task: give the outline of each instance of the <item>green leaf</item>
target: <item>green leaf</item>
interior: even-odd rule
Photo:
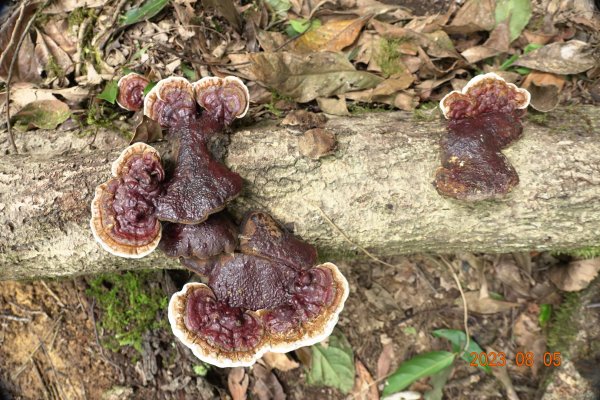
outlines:
[[[118,82],[116,79],[106,83],[104,90],[96,97],[99,99],[101,99],[113,104],[115,103],[118,93]]]
[[[543,327],[549,322],[552,312],[552,305],[550,304],[543,304],[541,305],[540,306],[540,310],[538,318],[539,323],[541,327]]]
[[[445,329],[440,329],[432,332],[432,335],[439,338],[444,338],[450,341],[454,353],[459,353],[463,350],[466,340],[466,336],[465,332],[461,330]],[[463,354],[462,359],[470,363],[472,358],[469,356],[473,352],[480,353],[484,350],[471,338],[469,342],[469,345]],[[488,373],[492,373],[491,367],[487,365],[483,366],[479,364],[479,368]]]
[[[437,373],[452,364],[455,358],[455,354],[445,351],[436,351],[418,355],[407,361],[403,362],[395,372],[388,378],[382,394],[385,396],[401,391],[417,380]]]
[[[155,87],[157,83],[155,82],[149,82],[145,87],[143,91],[143,95],[146,96],[150,90]]]
[[[282,17],[286,15],[287,11],[291,8],[291,2],[288,0],[266,0],[266,2],[273,11],[274,12]]]
[[[289,36],[295,36],[303,33],[307,31],[315,29],[321,26],[321,21],[317,19],[313,20],[299,19],[292,19],[288,22],[290,23],[289,27],[290,29],[286,31]]]
[[[495,15],[496,23],[499,23],[509,19],[509,23],[508,23],[510,35],[510,42],[518,38],[522,31],[528,23],[532,14],[530,0],[498,0],[496,4]]]
[[[354,358],[352,349],[344,336],[340,334],[339,336],[330,335],[328,346],[317,344],[311,347],[312,353],[312,360],[310,370],[308,371],[307,382],[312,385],[323,385],[337,388],[344,393],[348,393],[353,389],[355,375]]]
[[[68,105],[58,100],[38,100],[28,104],[11,118],[15,128],[21,131],[25,131],[32,128],[50,129],[54,129],[70,117],[71,113]]]
[[[124,16],[121,17],[121,25],[124,26],[130,25],[151,18],[157,14],[165,7],[169,0],[147,0],[143,5],[139,7],[135,7],[126,12]]]
[[[197,79],[197,75],[194,69],[186,64],[181,64],[181,67],[183,74],[188,80],[192,81],[196,81]]]
[[[429,385],[433,388],[424,394],[424,400],[443,400],[443,389],[453,369],[453,365],[451,365],[432,375],[429,381]]]

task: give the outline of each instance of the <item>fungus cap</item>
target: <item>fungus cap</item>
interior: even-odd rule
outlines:
[[[169,77],[158,82],[147,94],[144,99],[144,115],[158,122],[164,127],[172,127],[192,119],[196,118],[197,110],[192,84],[187,79],[180,77]]]
[[[493,72],[476,76],[465,85],[461,91],[453,91],[444,96],[440,102],[440,108],[443,114],[446,119],[458,119],[477,115],[490,112],[501,112],[508,113],[518,109],[526,109],[529,104],[531,96],[529,92],[525,89],[518,87],[512,83],[508,83],[501,77]]]
[[[270,330],[265,318],[270,315],[271,310],[249,310],[242,307],[233,307],[219,301],[209,286],[199,283],[189,283],[171,297],[168,312],[168,318],[175,336],[185,345],[190,348],[199,359],[222,368],[226,367],[249,366],[253,364],[267,352],[286,352],[320,342],[330,335],[337,321],[349,292],[348,283],[334,264],[327,263],[313,268],[331,276],[333,295],[327,298],[329,304],[324,304],[319,313],[314,315],[304,309],[298,311],[300,324],[290,331],[281,332]],[[288,308],[293,307],[291,303]]]
[[[121,107],[130,111],[139,111],[144,106],[144,97],[143,92],[145,88],[150,82],[147,78],[139,74],[132,72],[120,78],[117,84],[118,86],[118,95],[116,99],[118,105]]]
[[[135,143],[124,150],[112,166],[113,178],[97,187],[91,206],[91,217],[90,224],[94,238],[107,251],[115,255],[128,258],[141,258],[152,252],[159,244],[162,230],[160,222],[154,216],[154,210],[152,204],[152,198],[158,195],[160,188],[160,183],[164,178],[164,171],[161,164],[159,153],[152,147],[143,143]]]
[[[249,90],[239,77],[232,76],[228,76],[224,78],[212,77],[206,77],[201,79],[193,84],[194,91],[197,103],[208,112],[214,114],[221,113],[226,124],[229,124],[235,118],[241,118],[245,116],[249,108],[250,98]]]

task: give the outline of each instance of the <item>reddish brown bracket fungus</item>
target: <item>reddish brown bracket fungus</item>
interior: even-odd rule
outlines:
[[[143,91],[150,82],[148,79],[143,76],[136,73],[129,73],[121,78],[118,82],[118,95],[116,101],[119,106],[130,111],[138,111],[142,109],[144,101]]]
[[[177,164],[173,176],[164,186],[164,193],[156,201],[157,215],[159,219],[176,223],[195,224],[202,222],[210,215],[225,208],[226,204],[238,195],[241,191],[243,183],[241,177],[213,158],[207,146],[206,137],[202,135],[203,129],[201,121],[193,121],[189,123],[178,126],[176,130],[180,138],[179,152],[177,158]]]
[[[473,78],[460,92],[454,91],[445,96],[440,103],[440,107],[445,117],[449,119],[447,136],[441,140],[441,156],[442,166],[436,171],[435,186],[440,194],[461,200],[474,201],[500,198],[512,190],[519,182],[518,174],[500,150],[522,136],[522,126],[520,118],[529,103],[530,95],[525,89],[518,88],[513,84],[507,83],[496,74],[489,73]]]
[[[334,264],[327,263],[314,267],[306,262],[316,259],[316,250],[281,229],[270,216],[262,213],[253,213],[245,220],[242,237],[245,244],[241,245],[242,252],[251,250],[251,254],[240,253],[219,256],[206,263],[190,259],[181,261],[189,268],[208,277],[208,284],[193,283],[186,286],[172,297],[169,306],[169,320],[176,336],[202,360],[221,367],[244,366],[252,364],[267,351],[284,352],[319,342],[328,336],[333,329],[349,292],[347,281]]]
[[[160,123],[161,126],[171,128],[176,126],[180,126],[197,117],[197,109],[192,86],[187,79],[179,77],[171,77],[159,81],[147,94],[144,99],[144,115]]]
[[[94,237],[104,249],[115,255],[130,258],[140,258],[152,252],[157,246],[161,237],[161,226],[154,212],[153,200],[159,195],[164,174],[159,154],[154,148],[143,143],[137,143],[126,148],[112,166],[113,178],[97,187],[91,208],[92,217],[90,223]]]
[[[174,257],[193,257],[197,259],[208,259],[223,253],[233,253],[237,246],[238,238],[237,227],[225,213],[212,214],[205,222],[198,224],[185,224],[167,223],[163,228],[163,238],[159,246],[162,251],[169,256]]]
[[[212,77],[203,78],[193,84],[196,99],[199,105],[212,117],[221,120],[224,124],[228,125],[236,118],[242,118],[248,111],[250,98],[248,89],[240,79],[232,76],[229,76],[224,78]]]

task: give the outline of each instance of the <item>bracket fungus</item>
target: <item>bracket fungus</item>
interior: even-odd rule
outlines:
[[[221,367],[247,366],[252,364],[266,352],[285,352],[319,342],[331,334],[349,292],[348,283],[335,265],[330,263],[314,266],[317,250],[281,229],[269,215],[253,211],[242,224],[241,231],[242,242],[249,231],[250,241],[240,245],[240,252],[229,255],[222,255],[207,262],[193,259],[181,260],[184,265],[208,278],[208,283],[189,283],[171,298],[168,315],[174,334],[202,360]]]
[[[205,277],[206,283],[188,283],[170,299],[168,315],[174,334],[201,359],[220,367],[251,365],[267,351],[285,352],[324,340],[334,328],[349,292],[348,283],[334,264],[326,263],[316,266],[317,250],[286,231],[268,214],[254,211],[246,216],[239,229],[222,210],[242,191],[242,178],[214,159],[208,148],[210,137],[246,114],[249,104],[249,93],[242,81],[235,77],[205,78],[193,84],[182,78],[173,77],[160,81],[144,98],[144,114],[170,130],[178,143],[175,168],[170,174],[165,174],[158,151],[143,143],[136,143],[127,148],[112,166],[113,179],[97,187],[92,206],[91,231],[103,248],[118,256],[135,258],[147,255],[158,246],[167,256],[178,257],[185,267]]]
[[[150,82],[146,77],[132,72],[120,78],[117,84],[118,88],[118,95],[116,99],[118,105],[121,107],[130,111],[138,111],[142,109],[144,102],[144,90]]]
[[[150,253],[157,247],[161,237],[161,225],[154,213],[153,201],[159,194],[164,175],[159,153],[152,147],[143,143],[135,143],[124,150],[111,167],[113,178],[97,187],[91,208],[91,219],[90,224],[94,237],[104,249],[118,256],[130,258],[140,258]]]
[[[530,94],[525,89],[517,88],[514,84],[505,82],[501,77],[493,73],[473,77],[461,91],[454,91],[445,96],[439,104],[445,118],[449,119],[446,136],[441,140],[441,158],[442,166],[437,169],[435,179],[435,186],[440,194],[460,200],[475,201],[501,198],[512,190],[519,182],[518,173],[500,151],[522,136],[522,126],[520,118],[529,104]]]

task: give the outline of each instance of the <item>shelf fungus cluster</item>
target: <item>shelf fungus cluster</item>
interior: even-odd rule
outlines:
[[[435,179],[435,186],[441,195],[461,200],[475,201],[501,198],[512,190],[519,182],[518,174],[501,150],[521,137],[523,128],[520,119],[529,103],[530,95],[528,91],[517,87],[492,72],[472,78],[461,91],[454,91],[445,96],[439,104],[445,118],[449,119],[447,127],[447,134],[441,141],[441,160],[442,166],[437,169]]]
[[[249,93],[242,81],[234,77],[220,78],[205,78],[193,84],[182,78],[169,78],[161,81],[145,96],[138,91],[143,83],[130,84],[131,88],[142,94],[144,114],[170,131],[169,137],[175,139],[177,152],[174,170],[165,172],[158,151],[145,143],[136,143],[125,149],[112,168],[113,178],[98,187],[92,205],[91,230],[104,249],[118,256],[133,258],[145,256],[158,247],[168,256],[179,258],[182,265],[203,277],[206,283],[189,283],[171,297],[168,315],[174,334],[202,360],[220,367],[246,366],[252,364],[267,351],[284,352],[319,342],[328,336],[334,328],[349,292],[347,281],[333,263],[317,264],[317,249],[287,232],[270,216],[262,212],[250,212],[238,227],[224,209],[242,190],[242,178],[214,158],[208,148],[210,137],[246,114],[249,103]],[[123,92],[123,98],[133,97]]]

